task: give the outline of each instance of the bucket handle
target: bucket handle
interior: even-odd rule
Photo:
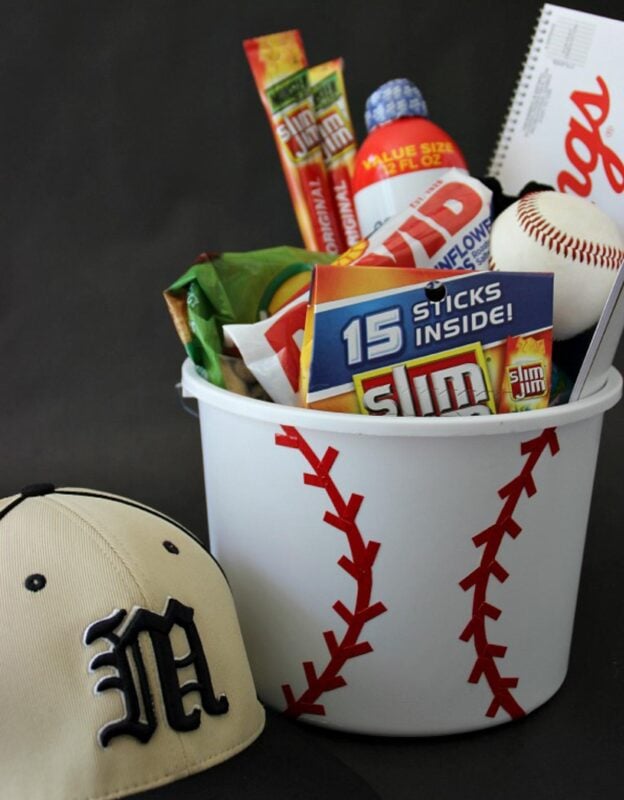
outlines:
[[[194,406],[189,403],[189,396],[184,393],[182,382],[175,383],[175,390],[182,408],[186,413],[195,418],[199,418],[199,414],[197,410]]]

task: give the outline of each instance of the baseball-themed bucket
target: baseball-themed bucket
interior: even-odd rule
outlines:
[[[211,547],[230,581],[259,696],[267,705],[304,721],[353,732],[388,735],[435,735],[485,728],[524,716],[556,693],[566,675],[581,564],[603,416],[622,396],[622,378],[613,367],[602,389],[579,402],[523,413],[447,418],[373,417],[289,407],[235,395],[201,379],[188,359],[181,376],[184,394],[198,399]]]

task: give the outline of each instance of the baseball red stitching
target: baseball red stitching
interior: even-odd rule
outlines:
[[[308,686],[300,697],[296,698],[290,684],[281,685],[287,704],[284,714],[293,718],[303,714],[325,715],[325,707],[317,702],[324,693],[347,685],[347,681],[340,673],[344,665],[350,659],[370,652],[374,649],[368,641],[358,641],[365,623],[388,610],[382,602],[371,603],[373,576],[372,570],[380,545],[377,541],[365,542],[355,521],[364,497],[353,493],[345,502],[330,475],[330,471],[339,453],[336,449],[328,446],[322,458],[318,458],[310,446],[295,427],[282,425],[283,434],[275,434],[275,444],[299,450],[312,468],[312,472],[304,474],[304,484],[324,489],[335,510],[325,512],[323,521],[346,535],[350,551],[350,556],[343,555],[336,563],[356,581],[357,589],[354,609],[350,610],[338,599],[333,605],[333,609],[348,626],[340,642],[332,630],[322,632],[329,652],[329,660],[322,672],[318,673],[312,661],[305,661],[302,665]]]
[[[502,676],[495,661],[505,656],[508,647],[488,641],[486,619],[498,620],[502,610],[487,601],[487,593],[490,577],[495,577],[501,584],[510,576],[497,559],[503,537],[507,535],[514,539],[523,531],[512,516],[523,492],[530,498],[538,491],[531,472],[547,447],[553,457],[560,451],[555,428],[547,428],[537,437],[520,444],[521,455],[529,455],[519,474],[498,491],[498,495],[505,501],[496,522],[472,537],[475,548],[484,547],[479,566],[459,583],[464,592],[473,587],[472,617],[458,638],[465,642],[473,640],[477,658],[468,679],[469,683],[478,683],[483,676],[490,687],[493,697],[485,715],[494,718],[501,707],[513,719],[524,716],[525,712],[512,695],[511,690],[518,685],[518,677]]]
[[[593,266],[618,269],[624,258],[624,250],[616,247],[585,240],[565,233],[554,226],[543,217],[538,207],[537,199],[544,192],[535,192],[524,195],[518,202],[516,212],[521,228],[538,243],[559,255]]]

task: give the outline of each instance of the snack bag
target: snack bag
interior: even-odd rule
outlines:
[[[354,267],[346,271],[318,265],[314,272],[302,356],[301,390],[307,407],[379,415],[409,415],[426,416],[486,414],[524,409],[522,394],[530,393],[532,401],[547,404],[550,385],[550,357],[552,337],[552,274],[540,273],[506,273],[451,271],[444,273],[396,268]],[[530,374],[519,377],[525,384],[517,383],[520,351],[530,353]]]
[[[456,168],[445,171],[443,176],[433,181],[421,196],[414,199],[407,208],[389,219],[368,238],[361,241],[333,262],[338,266],[365,265],[404,267],[425,267],[441,269],[487,270],[488,266],[492,192],[487,186]]]
[[[235,347],[241,355],[246,366],[270,398],[275,402],[287,405],[299,405],[300,350],[304,332],[309,293],[307,285],[294,299],[272,316],[254,324],[232,324],[224,326],[223,331],[226,346]]]
[[[270,123],[304,243],[308,249],[337,254],[345,249],[341,228],[336,217],[325,167],[308,74],[306,56],[299,31],[293,30],[245,40],[243,44],[257,88]]]
[[[321,137],[323,155],[333,194],[336,208],[346,246],[351,247],[361,239],[361,235],[354,204],[352,185],[356,148],[356,141],[345,90],[342,59],[335,59],[308,69],[313,97],[317,124]]]
[[[200,374],[211,382],[221,387],[232,388],[225,377],[232,372],[222,361],[222,326],[227,323],[252,323],[273,312],[286,303],[303,287],[307,287],[312,263],[326,263],[332,257],[318,253],[311,253],[303,249],[284,246],[240,253],[203,254],[185,273],[163,293],[178,335]]]

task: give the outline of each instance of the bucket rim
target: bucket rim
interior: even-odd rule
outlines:
[[[622,396],[622,376],[616,368],[611,366],[602,387],[590,396],[570,403],[532,411],[469,417],[377,417],[289,406],[243,396],[216,386],[199,375],[191,359],[187,357],[182,366],[182,388],[184,396],[194,398],[199,402],[239,416],[280,425],[291,425],[303,428],[350,434],[381,436],[420,437],[475,436],[533,431],[575,423],[603,413],[614,406]]]

